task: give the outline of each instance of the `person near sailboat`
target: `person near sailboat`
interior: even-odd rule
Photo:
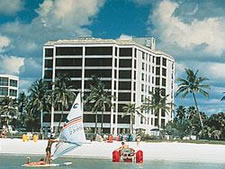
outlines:
[[[81,101],[80,94],[78,94],[70,111],[66,119],[66,121],[60,133],[59,138],[55,139],[49,139],[48,142],[46,150],[46,165],[34,165],[24,164],[23,166],[27,167],[31,167],[58,166],[65,166],[73,164],[71,163],[73,162],[68,162],[61,164],[52,164],[51,161],[56,159],[71,151],[75,148],[82,145],[83,144],[87,143],[84,131],[83,122],[83,114],[81,106]],[[51,155],[51,149],[54,142],[58,142],[54,148],[54,152],[52,156]]]
[[[53,142],[54,143],[59,141],[55,139],[53,139],[52,135],[51,138],[48,139],[48,141],[46,149],[46,153],[45,162],[48,164],[52,163],[51,162],[51,150]]]

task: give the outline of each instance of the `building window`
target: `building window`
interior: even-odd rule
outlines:
[[[161,116],[164,117],[165,117],[165,109],[161,109]]]
[[[149,64],[151,61],[151,55],[149,55]]]
[[[45,48],[45,57],[53,57],[53,48]]]
[[[80,58],[56,58],[56,66],[82,66],[82,59]]]
[[[166,69],[164,68],[162,68],[162,75],[166,77]]]
[[[130,59],[119,59],[119,67],[127,67],[131,68],[132,66],[132,60]]]
[[[166,96],[166,89],[161,89],[162,91],[161,95],[162,93],[162,96]]]
[[[8,88],[6,87],[0,87],[0,95],[8,95]]]
[[[114,77],[116,80],[117,76],[117,70],[114,70]]]
[[[136,68],[136,58],[134,61],[134,68]]]
[[[145,54],[146,53],[142,52],[142,57],[143,61],[145,58]]]
[[[162,86],[166,87],[166,79],[164,78],[162,78]]]
[[[65,69],[57,69],[56,72],[56,77],[59,77],[63,75],[69,76],[71,78],[81,78],[82,76],[82,70],[78,69],[80,70],[74,69],[67,70]]]
[[[82,55],[82,47],[56,47],[56,56],[61,56],[76,55]]]
[[[127,105],[125,104],[118,104],[118,112],[124,112],[123,107]]]
[[[131,79],[131,71],[129,70],[120,70],[119,73],[119,78],[122,79]]]
[[[134,80],[136,80],[136,71],[134,71]]]
[[[45,70],[44,77],[44,79],[52,79],[52,70]]]
[[[154,84],[154,77],[152,77],[152,84]]]
[[[156,67],[156,75],[160,75],[160,67]]]
[[[53,66],[53,60],[51,59],[46,59],[45,62],[45,68],[52,68]]]
[[[133,86],[133,90],[136,91],[136,83],[134,81]]]
[[[0,77],[0,86],[8,86],[8,78],[6,77]]]
[[[160,65],[160,57],[156,57],[156,65]]]
[[[142,73],[142,79],[144,82],[144,73]]]
[[[100,58],[102,59],[96,58],[86,58],[85,61],[85,66],[112,66],[112,59],[110,58]]]
[[[141,91],[144,91],[144,84],[142,84],[141,87]]]
[[[118,101],[131,101],[131,93],[118,93]]]
[[[115,51],[115,56],[117,56],[117,52],[118,48],[116,46]]]
[[[119,90],[131,90],[131,82],[119,82]]]
[[[160,85],[160,78],[158,77],[156,77],[156,85]]]
[[[85,50],[85,55],[112,55],[112,47],[86,47]]]
[[[101,77],[107,77],[111,78],[112,76],[112,70],[106,69],[86,69],[85,72],[85,77],[90,77],[94,76]]]
[[[153,56],[152,63],[155,63],[155,56]]]
[[[115,59],[115,67],[117,67],[117,59]]]
[[[161,119],[161,127],[165,127],[165,119]]]
[[[119,56],[132,56],[132,48],[120,48],[119,51]]]
[[[137,55],[137,49],[135,47],[135,51],[134,56],[136,59]]]
[[[115,91],[117,87],[117,82],[115,80],[114,82],[114,87]]]
[[[146,64],[142,63],[142,70],[144,70],[145,65]]]
[[[15,87],[17,87],[17,80],[14,80],[10,79],[10,86]]]
[[[152,70],[153,75],[154,73],[154,69],[155,69],[153,65]]]
[[[144,102],[144,95],[141,95],[141,102]]]
[[[17,96],[17,90],[10,89],[10,96],[18,97]]]
[[[136,94],[134,92],[133,94],[133,101],[134,103],[136,99],[134,98],[136,98]]]
[[[163,58],[163,64],[162,62],[163,66],[165,66],[167,65],[167,61],[166,58]]]

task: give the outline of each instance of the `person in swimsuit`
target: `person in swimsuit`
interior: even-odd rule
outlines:
[[[46,165],[47,164],[44,159],[45,158],[41,158],[38,162],[30,162],[30,159],[32,158],[28,157],[27,158],[27,163],[25,163],[32,166],[37,165]]]
[[[48,141],[46,149],[46,157],[45,162],[48,164],[52,163],[51,162],[51,148],[53,143],[57,142],[57,140],[53,139],[52,140],[52,136]]]

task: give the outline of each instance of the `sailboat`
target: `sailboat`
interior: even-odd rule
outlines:
[[[80,93],[79,93],[76,98],[66,119],[66,121],[61,131],[58,139],[58,143],[56,144],[54,152],[52,158],[52,160],[54,160],[73,150],[75,148],[82,145],[82,144],[87,143],[84,131],[83,122],[83,114],[81,104],[81,100]],[[70,165],[73,163],[71,162],[66,162],[62,164],[44,164],[38,165],[38,162],[34,162],[30,164],[25,164],[22,166],[29,167],[34,167],[61,166],[65,166]]]

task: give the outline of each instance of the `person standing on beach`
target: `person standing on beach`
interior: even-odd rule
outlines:
[[[52,144],[59,141],[56,140],[54,139],[51,138],[53,137],[49,138],[48,143],[46,149],[46,157],[45,162],[48,164],[52,163],[51,162],[51,152]]]
[[[136,138],[137,144],[138,147],[139,145],[141,140],[141,136],[139,134]]]

